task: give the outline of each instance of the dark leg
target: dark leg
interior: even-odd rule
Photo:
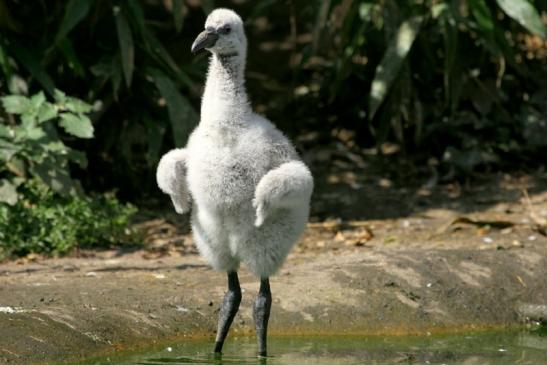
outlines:
[[[217,333],[214,352],[219,354],[222,350],[223,344],[236,313],[237,313],[241,300],[241,292],[237,272],[228,272],[228,290],[225,295],[220,309]]]
[[[268,278],[261,279],[260,289],[255,301],[253,313],[256,328],[258,343],[258,356],[267,356],[267,329],[271,306],[272,301],[270,287]]]

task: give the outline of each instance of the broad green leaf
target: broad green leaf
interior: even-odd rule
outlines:
[[[30,107],[35,110],[37,111],[40,107],[46,100],[45,96],[42,90],[40,92],[34,95],[30,98]]]
[[[9,95],[1,98],[2,104],[6,112],[12,114],[22,114],[29,109],[30,105],[30,101],[27,97],[18,95]]]
[[[176,146],[180,147],[184,146],[191,131],[197,124],[198,120],[198,115],[186,98],[178,91],[174,83],[164,74],[158,70],[151,70],[151,74],[158,89],[161,95],[165,100],[167,105],[169,118],[173,132],[173,136]]]
[[[391,41],[380,63],[376,68],[375,75],[371,87],[369,105],[369,119],[372,120],[388,93],[390,88],[406,58],[419,31],[422,20],[422,17],[412,17],[401,24],[393,39]]]
[[[59,125],[63,127],[66,132],[77,137],[84,138],[92,138],[94,129],[91,122],[89,118],[83,115],[77,115],[70,113],[61,113],[60,118]]]
[[[128,88],[130,87],[134,68],[134,47],[131,29],[124,14],[119,7],[114,7],[114,12],[115,16],[118,40],[120,47],[120,52],[125,81]]]
[[[173,0],[172,10],[176,32],[178,33],[181,31],[183,24],[184,20],[183,7],[183,0]]]
[[[22,178],[26,177],[26,164],[24,160],[16,157],[12,157],[6,164],[7,169],[17,176],[22,177]]]
[[[64,105],[65,109],[72,112],[77,114],[84,113],[89,113],[92,109],[92,105],[89,104],[79,99],[72,97],[67,97]]]
[[[56,103],[63,104],[66,102],[66,94],[60,90],[59,89],[55,89],[54,92],[54,98],[56,102]]]
[[[67,167],[65,166],[56,159],[48,158],[41,163],[33,165],[30,172],[54,191],[62,195],[68,195],[77,193],[77,188],[74,182],[71,178]]]
[[[64,16],[56,35],[55,40],[57,42],[66,37],[75,26],[82,20],[86,17],[89,12],[92,1],[90,0],[70,0],[66,7]]]
[[[16,154],[21,150],[21,146],[19,144],[15,144],[7,141],[1,138],[0,139],[0,160],[7,161],[8,161]]]
[[[72,149],[68,149],[67,158],[68,156],[69,160],[75,163],[84,169],[87,168],[88,162],[87,158],[84,152],[79,151]]]
[[[68,148],[64,143],[59,140],[53,140],[43,145],[44,149],[50,152],[58,153],[59,154],[63,154],[67,153],[68,149]]]
[[[38,122],[41,123],[52,119],[56,117],[58,113],[57,109],[53,104],[46,102],[40,106],[40,108],[38,111]]]
[[[31,109],[28,110],[28,111],[21,115],[21,126],[26,130],[36,128],[37,122],[37,111],[35,111]]]
[[[28,126],[24,128],[25,138],[25,139],[32,140],[39,140],[45,137],[46,135],[45,131],[42,128],[31,125],[28,125]]]
[[[543,23],[540,15],[531,3],[526,0],[496,0],[497,3],[504,12],[532,33],[537,35],[543,38],[547,38],[547,27]]]
[[[18,199],[16,188],[12,183],[5,179],[1,179],[3,180],[0,180],[0,202],[9,204],[10,205],[14,205],[17,203]]]
[[[11,129],[8,127],[2,124],[0,124],[0,138],[11,138],[12,136]]]

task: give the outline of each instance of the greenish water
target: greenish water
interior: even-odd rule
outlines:
[[[159,350],[126,356],[122,358],[111,358],[96,360],[86,364],[101,365],[113,364],[126,365],[132,364],[145,365],[209,364],[219,365],[223,364],[294,365],[347,365],[362,364],[366,365],[409,364],[447,365],[452,364],[477,365],[506,365],[510,364],[529,365],[547,365],[547,334],[535,332],[505,333],[482,333],[404,337],[270,337],[269,342],[270,357],[261,359],[255,357],[256,345],[253,338],[238,338],[230,340],[226,343],[224,353],[221,357],[211,354],[212,341],[190,341],[175,343]]]

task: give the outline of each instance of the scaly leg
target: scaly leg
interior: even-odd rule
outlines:
[[[267,356],[267,329],[271,306],[272,301],[270,287],[268,278],[263,278],[261,281],[260,288],[254,304],[253,316],[255,323],[258,342],[258,355],[263,357]]]
[[[228,290],[225,295],[220,309],[217,333],[216,338],[214,352],[219,354],[222,350],[223,344],[236,313],[238,311],[242,296],[239,282],[237,272],[228,272]]]

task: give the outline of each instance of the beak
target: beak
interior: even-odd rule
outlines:
[[[220,36],[214,31],[206,30],[199,34],[193,43],[191,49],[191,53],[195,53],[203,49],[213,47]]]

